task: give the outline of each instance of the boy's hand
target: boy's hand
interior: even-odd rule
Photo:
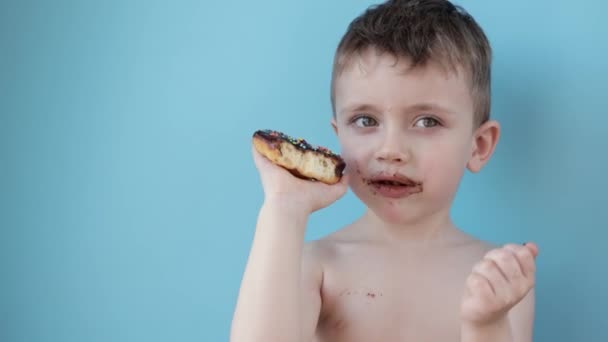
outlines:
[[[288,206],[292,206],[291,209],[302,210],[308,214],[328,206],[337,200],[345,194],[348,187],[348,175],[344,174],[340,182],[333,185],[297,178],[285,169],[273,163],[262,155],[252,146],[252,151],[255,164],[260,174],[262,184],[265,196],[265,201],[273,201],[282,205]]]
[[[524,298],[529,291],[535,286],[535,258],[538,253],[538,247],[531,242],[524,245],[507,244],[503,247],[489,251],[480,262],[475,265],[472,272],[467,279],[463,298],[461,304],[461,318],[464,323],[475,326],[480,326],[497,322],[506,317],[509,310]]]

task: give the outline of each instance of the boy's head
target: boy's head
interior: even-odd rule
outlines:
[[[375,214],[392,223],[411,221],[430,216],[445,217],[465,169],[478,172],[491,156],[499,136],[499,125],[489,118],[490,96],[490,46],[482,31],[468,14],[446,1],[434,0],[394,0],[371,8],[351,23],[337,50],[332,80],[332,104],[334,112],[332,124],[339,138],[342,152],[349,172],[351,189]]]
[[[358,55],[371,48],[380,53],[385,53],[398,58],[408,58],[411,68],[422,67],[432,61],[439,63],[448,71],[460,71],[465,73],[474,103],[474,125],[480,125],[489,119],[490,105],[491,49],[485,34],[472,17],[461,8],[443,0],[392,0],[370,8],[352,22],[338,46],[335,57],[332,76],[331,93],[332,106],[335,114],[335,81],[344,70],[356,62]]]

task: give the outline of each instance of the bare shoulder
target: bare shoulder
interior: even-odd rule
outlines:
[[[304,245],[302,257],[303,261],[311,263],[320,264],[327,260],[329,258],[331,258],[333,247],[332,240],[326,237],[317,240],[307,241]]]
[[[353,240],[351,228],[350,230],[349,227],[344,227],[319,239],[305,242],[303,250],[302,257],[303,274],[309,276],[316,275],[317,279],[322,280],[324,273],[329,265],[334,264],[340,257],[343,245]]]
[[[334,254],[334,244],[331,238],[327,236],[320,239],[305,242],[302,253],[302,272],[305,277],[311,278],[315,278],[320,285],[323,275],[323,265],[332,259],[332,255]]]
[[[476,249],[482,252],[487,252],[493,249],[498,248],[498,246],[489,242],[481,240],[475,238],[471,238],[471,246]]]
[[[322,265],[332,259],[335,253],[336,244],[339,239],[335,238],[342,232],[338,231],[322,238],[317,240],[308,241],[304,244],[304,248],[302,252],[302,260],[306,265],[311,266],[322,267]]]
[[[304,253],[303,257],[313,259],[321,262],[323,261],[327,261],[335,257],[336,249],[340,245],[358,239],[355,231],[351,226],[346,226],[327,235],[317,240],[306,242],[304,246]]]
[[[456,249],[463,259],[472,262],[476,262],[480,260],[490,251],[499,247],[495,245],[486,241],[484,241],[468,235],[465,235],[461,243],[455,245]]]

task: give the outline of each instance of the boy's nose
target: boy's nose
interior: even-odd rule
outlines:
[[[395,163],[406,163],[411,159],[411,154],[408,149],[403,146],[403,143],[399,137],[392,137],[388,136],[384,139],[382,144],[375,154],[375,159],[382,162]]]
[[[397,152],[399,151],[387,150],[380,150],[377,154],[376,159],[379,161],[391,163],[399,163],[399,164],[408,162],[409,158],[408,154]]]

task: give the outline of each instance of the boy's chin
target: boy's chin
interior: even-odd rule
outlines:
[[[383,222],[390,225],[410,225],[418,222],[425,217],[423,212],[417,208],[410,206],[408,207],[396,205],[380,205],[376,204],[368,207],[374,214],[377,217]]]
[[[374,194],[366,193],[359,194],[357,191],[353,191],[357,196],[374,215],[384,223],[392,225],[404,225],[411,224],[418,221],[424,217],[425,211],[420,202],[410,201],[416,196],[421,196],[419,194],[412,195],[406,198],[402,198],[398,199],[382,197]]]

